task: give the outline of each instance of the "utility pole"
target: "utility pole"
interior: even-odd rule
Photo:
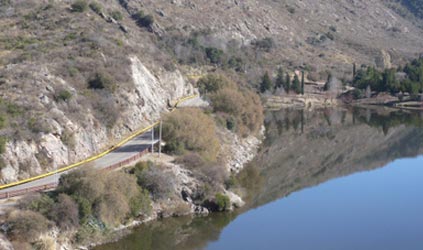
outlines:
[[[162,121],[160,121],[159,130],[159,157],[161,157],[161,152],[162,136]]]

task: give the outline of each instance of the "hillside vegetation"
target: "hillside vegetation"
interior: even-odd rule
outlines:
[[[238,87],[231,90],[226,87],[204,95],[212,102],[219,122],[242,136],[258,130],[256,122],[248,124],[247,120],[260,120],[260,117],[249,117],[260,111],[254,109],[258,100],[245,91],[249,88],[259,89],[265,72],[276,72],[282,67],[285,73],[300,69],[317,81],[325,81],[330,73],[341,79],[352,79],[353,63],[381,69],[403,65],[423,52],[421,20],[409,18],[410,12],[405,6],[418,13],[419,1],[398,2],[385,0],[367,1],[266,0],[224,1],[157,0],[153,1],[127,0],[96,1],[92,0],[53,1],[43,0],[14,1],[2,0],[0,4],[0,154],[1,182],[10,182],[45,172],[57,166],[63,166],[87,157],[108,147],[116,141],[152,120],[157,119],[169,101],[193,93],[193,82],[183,75],[203,76],[212,71],[218,72],[232,79]],[[290,86],[294,92],[302,92],[298,85]],[[395,5],[405,13],[394,10]]]

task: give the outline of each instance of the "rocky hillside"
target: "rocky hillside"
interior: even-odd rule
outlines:
[[[281,65],[292,70],[301,67],[318,75],[328,69],[347,78],[352,72],[351,62],[382,66],[401,63],[423,51],[422,31],[418,24],[398,14],[383,1],[352,1],[294,0],[274,1],[268,0],[222,1],[156,0],[152,1],[130,0],[79,1],[69,0],[40,0],[14,1],[2,0],[0,4],[0,152],[1,182],[8,182],[34,175],[84,158],[110,145],[118,139],[155,119],[165,110],[168,101],[193,92],[193,88],[185,75],[198,75],[210,70],[222,70],[243,82],[247,81],[255,85],[263,70],[272,70]]]
[[[175,68],[167,71],[160,62],[170,59],[153,45],[153,34],[136,26],[126,14],[127,28],[134,31],[125,33],[120,25],[114,22],[107,22],[104,18],[92,11],[71,12],[69,1],[21,1],[5,4],[3,0],[0,12],[0,103],[1,127],[0,134],[3,144],[1,148],[1,182],[8,182],[44,172],[87,157],[109,146],[114,142],[138,128],[148,125],[159,117],[161,112],[166,110],[167,102],[193,93],[193,88],[180,71]],[[106,4],[108,12],[119,11],[126,13],[117,2]]]

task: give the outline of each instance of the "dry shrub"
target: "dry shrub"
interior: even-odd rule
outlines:
[[[194,152],[189,152],[189,153],[182,155],[184,156],[179,157],[176,159],[176,163],[180,164],[189,169],[194,169],[203,166],[205,163],[206,162],[202,159],[200,155]]]
[[[170,207],[168,212],[173,216],[183,216],[189,214],[191,211],[191,206],[189,203],[185,202],[177,202],[176,204],[171,207]]]
[[[37,250],[56,250],[55,244],[55,240],[51,237],[47,236],[42,236],[34,245],[34,249]]]
[[[145,170],[137,174],[138,179],[138,183],[144,188],[148,190],[153,195],[153,199],[157,200],[165,198],[169,196],[174,190],[174,185],[175,186],[174,182],[175,176],[170,172],[162,170],[164,169],[160,166],[151,166]]]
[[[201,175],[200,178],[202,178],[204,182],[205,182],[209,184],[214,187],[212,188],[217,188],[218,184],[222,184],[227,179],[229,174],[227,170],[224,166],[223,164],[215,163],[204,164],[201,168],[199,168],[197,172]]]
[[[215,112],[222,112],[228,114],[227,123],[227,127],[231,118],[235,119],[235,129],[237,133],[245,137],[250,134],[254,134],[258,132],[263,122],[264,117],[263,110],[260,99],[257,94],[253,93],[252,91],[246,90],[242,91],[225,87],[210,95],[210,99],[212,103]]]
[[[14,241],[10,242],[12,243],[13,249],[24,250],[33,250],[32,245],[26,242]]]
[[[96,207],[96,213],[98,218],[102,221],[108,225],[115,226],[121,223],[125,217],[129,214],[130,208],[127,200],[124,194],[116,190],[112,190],[103,195],[101,200]]]
[[[40,213],[41,214],[45,216],[46,216],[50,213],[52,208],[54,204],[54,200],[52,198],[45,194],[36,193],[34,194],[30,194],[24,197],[18,201],[18,208],[22,210],[29,210]]]
[[[219,148],[218,140],[216,135],[215,124],[212,118],[199,109],[189,108],[191,109],[177,110],[169,114],[164,117],[163,127],[163,137],[167,144],[165,149],[173,153],[182,154],[187,151],[191,151],[196,152],[205,159],[211,161],[216,159]]]
[[[35,241],[40,235],[46,232],[49,228],[49,222],[44,216],[39,213],[27,210],[25,211],[18,210],[20,211],[15,211],[9,214],[6,220],[9,226],[8,235],[12,241],[31,242]]]
[[[122,172],[107,172],[90,169],[75,171],[61,177],[58,191],[72,196],[79,203],[79,212],[81,215],[81,220],[84,221],[91,215],[93,209],[96,217],[109,226],[115,226],[122,222],[127,218],[131,216],[136,216],[141,213],[145,214],[149,212],[151,202],[148,195],[138,186],[136,177]],[[71,215],[70,213],[62,215],[68,219],[63,221],[65,227],[73,226],[76,221],[78,211],[75,204],[74,211]],[[60,194],[59,196],[59,205],[60,203]]]
[[[79,225],[79,215],[78,206],[75,202],[71,197],[67,195],[62,193],[63,194],[59,194],[57,203],[55,203],[52,209],[51,213],[49,217],[63,230],[69,230],[75,228]]]
[[[91,203],[93,203],[97,201],[105,191],[106,187],[106,181],[105,183],[106,176],[104,172],[96,171],[93,169],[89,168],[84,170],[74,171],[60,177],[60,181],[58,191],[73,196],[85,198],[87,200]]]
[[[235,130],[239,134],[243,136],[247,136],[250,134],[254,134],[258,132],[263,122],[264,117],[263,112],[263,108],[259,96],[255,93],[248,89],[241,88],[232,81],[222,76],[216,75],[209,75],[199,80],[198,85],[200,89],[210,100],[212,104],[214,112],[218,113],[219,116],[226,121],[226,127],[231,130]]]

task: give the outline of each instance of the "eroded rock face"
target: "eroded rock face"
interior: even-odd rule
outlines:
[[[0,249],[7,250],[14,250],[13,246],[12,245],[3,234],[0,234]]]
[[[35,106],[49,110],[43,117],[43,123],[49,130],[39,132],[38,137],[33,140],[12,139],[7,142],[2,158],[5,166],[1,171],[1,183],[7,183],[39,174],[79,161],[99,152],[112,142],[122,138],[138,128],[148,125],[159,118],[161,113],[167,111],[167,100],[173,100],[194,93],[194,87],[187,82],[178,70],[171,72],[159,69],[154,73],[143,64],[137,56],[130,56],[130,68],[134,88],[129,91],[122,90],[115,94],[115,100],[123,107],[119,119],[113,127],[109,128],[101,123],[96,116],[95,111],[84,109],[83,103],[78,103],[78,93],[70,87],[73,97],[66,106],[52,100],[48,97],[56,88],[68,86],[64,80],[51,74],[45,67],[35,77],[39,85],[39,92],[34,95],[41,97],[33,100]],[[64,111],[72,104],[84,120],[78,120],[69,116],[69,112]]]

